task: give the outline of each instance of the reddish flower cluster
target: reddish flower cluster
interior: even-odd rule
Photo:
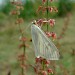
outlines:
[[[21,53],[18,57],[18,61],[20,62],[20,67],[24,70],[26,68],[26,64],[24,62],[26,59],[26,57],[24,53],[22,55]],[[25,48],[26,46],[27,45],[23,42],[26,42],[28,40],[24,37],[20,37],[20,39],[18,40],[22,41],[22,44],[19,45],[19,48]]]
[[[52,36],[51,32],[45,32],[48,37],[51,37]]]
[[[53,12],[58,12],[58,9],[54,6],[42,7],[44,6],[39,6],[39,9],[38,7],[37,13],[41,11],[44,12],[47,10],[50,10],[48,11],[52,13]]]
[[[51,2],[54,0],[42,0],[43,4],[43,6],[39,6],[38,10],[37,11],[38,14],[41,10],[42,13],[45,12],[47,13],[47,18],[43,19],[40,19],[34,22],[34,24],[40,27],[44,26],[42,25],[47,25],[47,32],[45,32],[48,37],[52,37],[53,40],[57,38],[56,33],[52,32],[49,32],[48,29],[49,29],[48,26],[50,25],[52,28],[55,24],[55,19],[49,19],[48,16],[49,11],[50,13],[54,12],[58,12],[58,11],[57,7],[53,6],[48,6],[48,2],[50,1]],[[36,58],[36,64],[34,68],[35,71],[37,75],[53,75],[53,73],[52,69],[49,68],[50,61],[47,60],[41,57],[37,57],[39,58]],[[45,3],[46,3],[46,4],[45,5]]]
[[[36,64],[34,69],[37,74],[42,75],[48,75],[53,74],[52,68],[51,70],[49,67],[50,61],[45,59],[41,57],[37,57],[39,58],[36,58],[36,63],[35,61]]]
[[[48,69],[47,71],[42,71],[42,75],[51,75],[49,74],[53,75],[53,73],[52,69]]]
[[[24,22],[23,18],[18,18],[15,23],[18,24],[22,24]]]
[[[45,32],[48,37],[53,37],[51,38],[56,39],[57,38],[56,33],[52,32]]]
[[[15,10],[14,10],[9,13],[12,15],[20,15],[20,12]]]
[[[18,56],[18,60],[20,61],[25,60],[25,58],[24,54],[22,54]]]
[[[37,25],[41,26],[47,23],[52,27],[55,25],[55,20],[53,19],[51,19],[47,21],[47,20],[40,19],[36,21],[36,25],[39,24]]]
[[[54,19],[50,19],[49,22],[50,26],[52,26],[52,28],[55,24],[55,20]]]
[[[43,3],[46,3],[48,1],[46,0],[42,0]],[[49,0],[51,2],[54,0]]]
[[[43,19],[39,19],[38,21],[35,22],[39,25],[42,25],[43,23]]]
[[[18,0],[17,1],[11,0],[10,0],[11,4],[18,5],[22,5],[22,2]]]
[[[28,47],[29,49],[29,46],[26,42],[29,40],[25,37],[21,37],[18,39],[22,42],[19,46],[19,48]]]
[[[47,19],[41,19],[37,20],[35,24],[42,27],[43,25],[47,25],[47,27],[48,27],[49,24],[52,28],[55,24],[55,19],[49,19],[49,21],[47,17]],[[38,10],[36,11],[38,12],[43,11],[44,12],[48,10],[48,12],[58,12],[58,11],[57,7],[53,6],[47,6],[43,5],[45,6],[39,6]],[[56,39],[57,38],[55,33],[53,32],[48,32],[47,30],[46,35],[49,37],[53,37],[51,38]],[[42,0],[43,3],[46,3],[50,1],[50,2],[54,1],[52,0],[47,1],[49,0]],[[48,29],[48,28],[47,28],[47,29]]]
[[[24,35],[20,25],[24,22],[23,18],[20,18],[19,16],[21,12],[21,10],[23,10],[24,9],[21,1],[19,0],[14,0],[10,2],[12,3],[10,4],[13,4],[14,8],[12,12],[11,11],[11,15],[15,15],[16,17],[16,22],[15,23],[19,25],[19,29],[22,37],[20,39],[21,43],[22,42],[19,46],[19,48],[23,48],[23,53],[22,54],[18,56],[18,60],[21,68],[22,69],[21,74],[21,75],[25,75],[23,74],[26,68],[26,64],[25,63],[26,59],[25,50],[27,46],[25,42],[28,40],[24,37]]]
[[[22,54],[18,56],[18,60],[20,63],[20,67],[23,69],[27,68],[26,67],[25,63],[21,62],[27,59],[26,58],[24,54]]]
[[[16,9],[13,9],[10,13],[11,15],[15,15],[19,16],[20,14],[20,10],[23,10],[24,9],[21,1],[11,1],[11,4],[13,4],[15,8]],[[22,18],[18,18],[15,23],[18,24],[20,24],[24,22]]]

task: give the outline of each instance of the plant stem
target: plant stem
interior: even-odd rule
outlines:
[[[25,58],[25,48],[26,50],[25,42],[23,42],[24,46],[23,47],[23,52]],[[22,75],[26,75],[24,73],[24,69],[22,67]],[[26,61],[22,60],[22,64],[25,64],[25,62]]]
[[[48,0],[47,1],[47,22],[48,20]],[[48,22],[47,24],[47,32],[48,30]]]
[[[23,46],[24,44],[23,49],[23,54],[25,58],[25,49],[26,51],[25,41],[23,41]],[[19,25],[19,29],[22,36],[23,37],[24,37],[24,33],[23,35],[20,24]],[[24,69],[22,67],[22,75],[24,75]],[[22,60],[22,64],[25,64],[24,60]]]

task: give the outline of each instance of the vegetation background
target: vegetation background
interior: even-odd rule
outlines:
[[[75,75],[75,2],[72,0],[61,0],[53,2],[52,5],[56,5],[54,6],[58,7],[58,11],[59,11],[57,14],[53,13],[54,14],[49,14],[50,19],[51,18],[55,18],[56,20],[56,24],[54,28],[53,29],[57,34],[58,37],[62,31],[62,29],[65,25],[67,22],[67,26],[68,25],[64,34],[63,33],[63,38],[57,41],[57,39],[55,43],[56,45],[58,42],[58,46],[57,46],[60,52],[61,56],[60,60],[59,61],[55,61],[56,63],[56,75]],[[11,72],[11,74],[14,75],[18,75],[20,71],[20,69],[19,64],[17,60],[17,56],[20,52],[21,54],[21,50],[19,50],[18,46],[20,42],[19,41],[20,34],[18,30],[19,29],[17,25],[14,24],[14,20],[15,20],[13,16],[10,15],[10,12],[13,8],[9,1],[10,0],[2,0],[4,2],[1,2],[1,0],[0,0],[0,70],[0,75],[7,75],[10,70]],[[40,12],[40,15],[37,15],[36,12],[37,8],[42,4],[41,1],[42,0],[23,0],[24,9],[21,13],[23,14],[19,15],[23,17],[25,21],[22,25],[22,27],[24,30],[26,37],[30,39],[31,38],[30,27],[31,23],[34,19],[43,18],[43,16]],[[27,64],[30,64],[30,62],[33,66],[34,64],[34,60],[35,58],[34,51],[31,41],[29,44],[29,42],[27,43],[31,46],[28,48],[26,48],[26,51],[28,59]],[[28,66],[27,69],[27,75],[34,75],[34,72],[32,67]],[[51,3],[49,4],[50,5],[51,5]]]

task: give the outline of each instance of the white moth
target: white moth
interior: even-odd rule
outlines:
[[[31,27],[32,41],[34,46],[35,52],[36,57],[42,57],[48,60],[58,60],[59,58],[59,52],[55,45],[53,43],[46,35],[38,26],[34,25],[31,26]]]

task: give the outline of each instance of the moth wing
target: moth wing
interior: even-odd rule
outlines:
[[[31,26],[31,27],[32,41],[35,49],[35,53],[36,57],[40,56],[49,60],[58,60],[59,58],[59,52],[55,45],[53,43],[45,34],[38,26],[34,25]]]

